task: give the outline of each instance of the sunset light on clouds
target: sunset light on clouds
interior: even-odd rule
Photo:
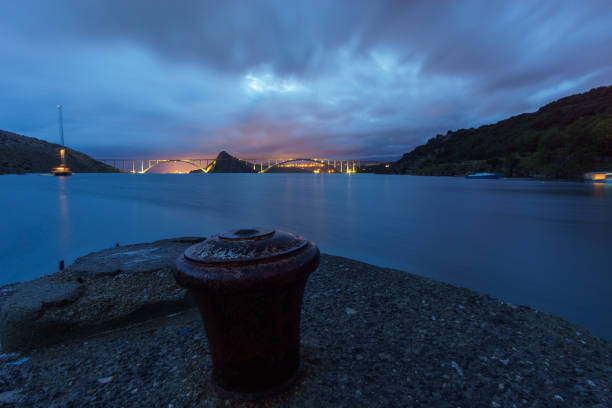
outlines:
[[[453,129],[474,127],[528,111],[560,97],[612,83],[612,57],[609,25],[612,14],[612,3],[603,1],[585,6],[578,2],[433,2],[419,4],[399,1],[219,2],[183,1],[179,2],[121,1],[87,2],[66,0],[58,1],[25,1],[26,7],[4,1],[0,18],[0,43],[4,60],[0,73],[0,117],[6,130],[57,142],[56,104],[64,105],[67,144],[97,157],[213,155],[224,149],[246,158],[270,154],[396,158],[437,134]]]

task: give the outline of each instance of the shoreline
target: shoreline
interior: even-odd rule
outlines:
[[[476,292],[398,270],[383,268],[336,256],[322,254],[320,266],[307,283],[302,314],[302,355],[305,373],[289,391],[265,402],[265,406],[499,406],[585,406],[601,408],[612,404],[612,343],[556,316],[527,307],[513,305]],[[15,286],[10,296],[50,285],[64,285],[52,300],[35,313],[36,320],[68,328],[69,335],[50,345],[39,345],[26,351],[2,351],[0,358],[0,401],[12,406],[169,406],[259,406],[253,403],[221,401],[208,379],[212,367],[206,337],[200,318],[182,289],[175,286],[169,269],[177,253],[201,238],[178,238],[103,250],[81,257],[66,270]],[[0,307],[3,319],[9,311],[7,300]],[[91,325],[93,320],[106,324]]]
[[[308,172],[280,172],[258,173],[236,172],[198,173],[160,173],[148,172],[143,174],[120,171],[115,172],[73,172],[72,175],[83,174],[119,174],[142,175],[186,175],[195,174],[199,175],[204,174],[208,175],[221,174],[250,174],[254,175],[261,174],[311,174]],[[513,180],[528,181],[551,182],[567,182],[589,184],[601,184],[605,185],[611,183],[589,182],[579,178],[568,179],[550,178],[522,177],[509,177],[501,176],[498,180]],[[466,175],[455,175],[451,176],[441,175],[430,175],[401,173],[386,173],[364,172],[357,171],[350,174],[369,174],[379,176],[402,176],[423,177],[452,178],[463,179]],[[52,175],[52,173],[42,173],[38,172],[26,173],[0,173],[0,176],[7,175],[16,175],[20,176],[29,175],[36,175],[45,176]],[[345,175],[345,173],[330,173],[336,175]],[[320,175],[328,175],[328,173],[317,173]]]

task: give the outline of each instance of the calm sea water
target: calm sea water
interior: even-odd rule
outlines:
[[[68,178],[38,175],[0,176],[0,284],[27,280],[56,271],[60,258],[70,263],[78,256],[116,245],[151,241],[168,237],[194,235],[204,236],[246,226],[270,226],[298,233],[315,241],[323,252],[350,257],[377,265],[396,268],[469,288],[517,304],[523,304],[559,315],[608,338],[612,338],[612,185],[514,180],[471,180],[452,178],[365,175],[251,174],[183,175],[156,174],[144,175],[116,174],[78,175]]]

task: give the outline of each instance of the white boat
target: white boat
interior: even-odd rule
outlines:
[[[496,173],[491,173],[484,172],[480,173],[471,173],[466,175],[465,177],[469,179],[497,179],[501,177],[501,175]]]

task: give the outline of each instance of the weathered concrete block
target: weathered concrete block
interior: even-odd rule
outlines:
[[[188,247],[205,239],[200,237],[184,237],[178,238],[161,240],[150,243],[127,245],[106,249],[77,258],[73,264],[68,267],[66,272],[74,276],[96,278],[125,272],[130,274],[160,270],[173,264],[177,256]]]
[[[60,323],[41,319],[47,309],[60,308],[76,301],[84,293],[84,286],[78,282],[63,282],[42,278],[33,281],[18,285],[0,309],[0,340],[3,350],[22,350],[31,348],[47,338],[54,337],[52,331],[60,329]]]
[[[65,270],[24,283],[13,286],[7,298],[0,306],[0,339],[2,351],[24,351],[76,337],[186,309],[195,305],[187,291],[177,285],[172,275],[172,268],[177,257],[188,247],[204,239],[202,237],[169,239],[146,244],[131,245],[107,249],[78,258],[75,263]]]

